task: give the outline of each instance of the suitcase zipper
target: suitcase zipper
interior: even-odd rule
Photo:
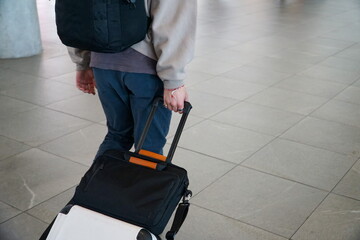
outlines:
[[[98,167],[100,168],[97,168],[90,178],[83,191],[87,191],[89,187],[90,184],[97,173],[104,168],[104,163],[103,163]]]

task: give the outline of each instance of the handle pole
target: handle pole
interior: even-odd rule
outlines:
[[[159,97],[155,99],[152,105],[152,108],[148,117],[144,128],[142,133],[140,137],[139,143],[138,143],[136,148],[135,151],[137,154],[141,150],[146,138],[148,132],[155,114],[157,108],[159,104],[159,103],[162,99],[163,98]]]
[[[166,161],[167,163],[171,163],[181,135],[187,119],[191,109],[192,109],[192,105],[188,102],[184,102],[184,108],[181,119],[178,126],[174,137],[169,151],[167,156]]]
[[[184,104],[184,108],[181,119],[177,128],[176,133],[173,140],[168,154],[166,158],[166,163],[171,163],[181,135],[192,106],[190,103],[185,101]],[[149,130],[151,124],[157,109],[160,101],[162,101],[162,97],[159,97],[155,99],[153,103],[152,108],[145,124],[145,125],[144,129],[140,137],[139,143],[137,145],[135,151],[135,153],[139,154],[140,150],[141,150],[144,143]]]

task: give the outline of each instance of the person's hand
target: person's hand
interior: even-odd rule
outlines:
[[[188,101],[189,99],[189,97],[186,89],[185,86],[183,86],[179,88],[174,90],[170,89],[164,89],[164,106],[170,110],[176,112],[182,113],[184,106],[184,101]]]
[[[87,93],[95,95],[95,90],[96,86],[94,77],[92,69],[88,69],[84,70],[81,70],[76,72],[76,84],[77,88],[85,93]]]

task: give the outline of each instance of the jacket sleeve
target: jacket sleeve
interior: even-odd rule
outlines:
[[[70,47],[67,47],[71,60],[76,64],[76,71],[85,70],[89,68],[90,60],[90,51],[78,49]]]
[[[197,0],[152,0],[151,5],[151,13],[152,23],[151,25],[152,37],[155,53],[158,59],[157,65],[157,69],[158,76],[163,80],[165,89],[178,88],[184,84],[185,74],[185,66],[190,62],[194,55],[195,36],[196,30]]]

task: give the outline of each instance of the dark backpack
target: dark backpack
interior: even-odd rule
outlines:
[[[142,41],[145,37],[149,26],[150,20],[146,13],[145,0],[56,0],[55,8],[57,31],[62,42],[67,46],[98,52],[111,53],[120,52],[138,42]]]

